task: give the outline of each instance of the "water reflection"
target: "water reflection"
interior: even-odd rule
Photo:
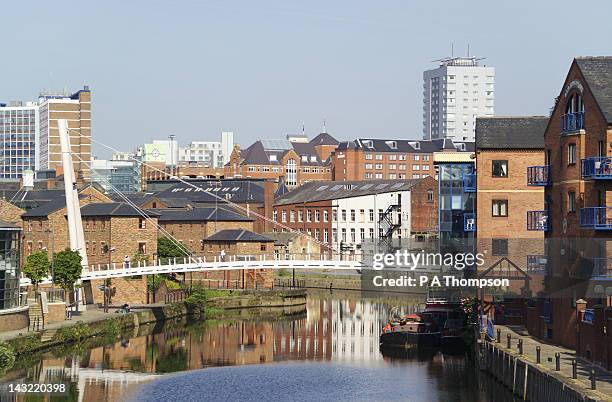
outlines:
[[[410,370],[414,375],[435,387],[470,389],[470,395],[478,386],[465,358],[429,353],[406,354],[380,353],[378,339],[379,331],[387,321],[390,309],[395,306],[401,306],[400,313],[408,313],[417,308],[419,300],[360,299],[359,294],[336,295],[322,294],[308,296],[307,313],[281,320],[246,320],[167,323],[163,325],[143,326],[126,335],[126,340],[109,345],[96,346],[83,350],[65,350],[47,353],[35,361],[12,370],[0,381],[61,382],[69,383],[71,387],[68,397],[50,400],[101,401],[124,400],[135,385],[162,378],[164,374],[216,366],[246,365],[290,361],[311,361],[365,364],[371,368],[399,365]],[[26,401],[5,393],[0,395],[2,400]]]

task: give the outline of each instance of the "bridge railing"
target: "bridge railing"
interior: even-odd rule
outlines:
[[[92,264],[88,267],[90,272],[139,268],[162,266],[172,266],[215,263],[220,264],[236,262],[255,261],[342,261],[360,262],[364,260],[362,254],[336,254],[332,256],[318,253],[276,253],[272,254],[249,254],[202,256],[192,257],[172,258],[158,259],[152,262],[142,261],[135,262],[127,261],[120,263]]]

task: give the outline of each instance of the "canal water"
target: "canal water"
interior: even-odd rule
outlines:
[[[513,401],[512,396],[497,384],[477,374],[467,356],[449,356],[439,352],[421,353],[384,354],[379,350],[378,335],[392,308],[396,306],[408,313],[419,301],[408,299],[362,299],[358,292],[309,294],[306,313],[283,319],[229,320],[194,322],[176,322],[144,326],[124,336],[123,341],[101,346],[61,348],[21,363],[0,379],[0,384],[10,382],[64,383],[68,385],[67,393],[47,399],[27,399],[2,392],[0,400],[103,401],[252,401],[256,400],[295,401],[326,401],[330,400],[373,401]]]

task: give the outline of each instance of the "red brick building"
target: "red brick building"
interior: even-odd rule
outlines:
[[[327,133],[321,133],[311,140],[301,136],[288,136],[287,140],[260,140],[243,150],[236,146],[231,155],[229,161],[225,166],[225,177],[229,179],[234,178],[244,178],[271,179],[282,183],[290,189],[311,181],[332,180],[330,155],[339,142]]]
[[[612,360],[609,333],[610,311],[612,291],[603,279],[610,276],[612,248],[608,239],[612,233],[611,207],[612,175],[611,165],[612,155],[612,57],[580,57],[573,61],[555,103],[545,135],[546,163],[549,169],[550,183],[546,188],[547,229],[546,236],[549,248],[547,288],[548,298],[540,300],[538,307],[542,313],[542,319],[530,330],[561,345],[577,349],[579,353],[609,367]]]

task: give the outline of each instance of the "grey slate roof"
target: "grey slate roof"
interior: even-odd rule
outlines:
[[[324,145],[338,145],[339,142],[332,136],[330,134],[326,133],[321,133],[314,137],[313,139],[309,141],[313,146]]]
[[[260,234],[246,230],[238,229],[226,229],[215,233],[204,240],[207,241],[217,241],[230,242],[234,241],[247,242],[273,242],[274,240]]]
[[[608,123],[612,123],[612,57],[608,56],[604,57],[578,57],[575,60],[579,68],[604,115]]]
[[[110,203],[91,203],[81,207],[81,216],[84,217],[109,216],[136,217],[140,217],[141,215],[138,210],[126,203],[120,202],[114,202]],[[156,212],[147,209],[146,214],[151,217],[156,217],[160,215]]]
[[[288,246],[291,241],[301,235],[299,233],[291,232],[268,232],[263,234],[274,240],[274,245],[279,245]]]
[[[422,179],[395,180],[357,181],[339,181],[309,182],[275,199],[274,205],[279,205],[298,204],[319,201],[323,201],[362,196],[390,192],[395,192],[409,190],[423,180],[427,180],[427,177]]]
[[[476,145],[477,149],[544,149],[544,133],[548,124],[549,118],[544,116],[527,116],[525,117],[478,117],[476,121]]]
[[[207,192],[213,193],[222,198],[237,203],[243,203],[247,202],[260,203],[264,202],[264,181],[250,180],[222,180],[221,182],[217,181],[210,181],[196,182],[190,183],[197,188],[182,183],[178,183],[172,187],[157,193],[151,197],[156,197],[166,202],[170,199],[188,200],[190,204],[214,204],[217,199],[220,204],[224,202]]]
[[[336,150],[342,151],[350,149],[362,149],[366,152],[368,151],[372,152],[427,153],[439,152],[444,150],[455,149],[459,151],[466,151],[470,152],[474,151],[474,142],[454,142],[449,139],[419,140],[415,139],[390,139],[368,138],[360,138],[353,141],[340,142]]]
[[[66,201],[65,197],[59,197],[52,200],[44,202],[40,205],[25,212],[21,217],[45,217],[53,213],[62,209],[66,206]],[[85,196],[80,196],[81,199]]]
[[[186,221],[252,221],[254,220],[237,212],[222,208],[195,208],[188,210],[166,209],[158,209],[154,211],[160,214],[159,222]]]

